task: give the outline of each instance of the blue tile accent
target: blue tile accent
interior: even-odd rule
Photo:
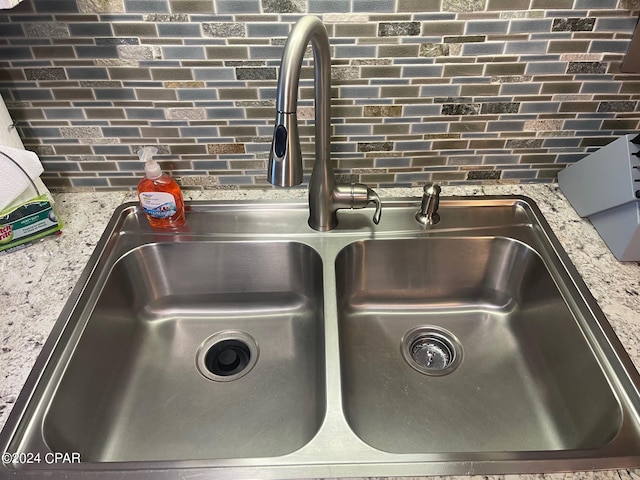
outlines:
[[[138,13],[169,13],[170,9],[167,0],[124,0],[125,5],[125,9],[127,12]]]
[[[453,77],[452,80],[454,83],[462,85],[463,84],[487,84],[491,83],[491,77],[476,77],[470,76],[468,77]]]
[[[128,126],[124,126],[120,127],[103,127],[102,130],[104,137],[125,138],[137,138],[141,137],[140,129],[138,127]]]
[[[235,119],[244,118],[244,113],[243,109],[237,108],[206,108],[206,115],[208,119],[216,120],[219,119]]]
[[[309,0],[308,11],[310,13],[346,13],[350,12],[350,2],[343,0]]]
[[[84,102],[74,102],[74,106],[77,107],[99,108],[102,107],[109,107],[113,106],[112,102],[108,101],[104,101],[100,102],[96,101],[86,101]]]
[[[193,67],[194,80],[215,80],[215,82],[211,82],[210,86],[220,88],[237,86],[237,82],[234,82],[236,73],[234,68],[214,67]],[[225,85],[224,81],[229,81],[229,83]]]
[[[334,131],[334,135],[372,135],[371,129],[373,128],[369,125],[359,124],[345,124],[335,125],[334,123],[333,127]],[[273,131],[273,127],[270,127],[268,131],[270,135]]]
[[[456,97],[460,95],[461,87],[458,85],[440,84],[435,84],[431,85],[424,85],[420,87],[420,97],[440,97],[438,96],[447,97]]]
[[[556,137],[546,138],[543,143],[543,147],[579,147],[582,140],[581,138]]]
[[[487,131],[490,132],[502,131],[506,132],[511,131],[522,131],[524,127],[524,121],[519,121],[515,120],[513,121],[492,121],[488,122],[487,127]]]
[[[501,20],[470,20],[466,22],[465,29],[465,35],[491,34],[502,34],[506,33],[509,27],[509,21]]]
[[[40,88],[36,89],[26,88],[19,89],[15,89],[13,92],[13,96],[16,100],[29,101],[34,101],[53,100],[52,93],[50,89],[46,89]]]
[[[51,127],[33,127],[29,126],[25,127],[21,126],[17,128],[21,137],[34,138],[41,138],[60,137],[60,129]]]
[[[626,53],[629,47],[630,41],[628,40],[593,40],[591,43],[591,47],[589,51],[592,53]]]
[[[574,9],[615,9],[617,4],[617,0],[576,0],[575,2]]]
[[[521,82],[516,82],[512,83],[504,83],[501,85],[500,92],[501,95],[534,95],[539,93],[541,88],[541,84],[536,82],[537,83]]]
[[[567,62],[558,62],[548,61],[546,62],[531,62],[527,64],[525,71],[525,75],[546,75],[561,74],[565,74],[567,66]]]
[[[462,53],[463,56],[492,55],[498,55],[502,54],[505,46],[504,42],[471,42],[463,44]]]
[[[386,158],[375,158],[374,163],[375,168],[394,168],[411,167],[411,158],[406,158],[394,157]]]
[[[518,164],[520,160],[519,155],[492,154],[494,155],[485,156],[485,161],[484,159],[483,164],[496,164],[501,166],[511,164]]]
[[[379,97],[380,92],[379,87],[355,86],[356,87],[348,86],[339,86],[340,94],[340,98],[375,98]]]
[[[40,13],[78,13],[77,1],[65,0],[52,1],[50,0],[33,0],[34,10]]]
[[[331,146],[331,152],[343,152],[341,153],[349,152],[349,153],[358,151],[357,150],[357,146],[355,143],[333,142]]]
[[[403,76],[413,78],[418,77],[440,77],[442,74],[444,66],[440,65],[424,65],[422,66],[407,66],[403,67]]]
[[[565,120],[563,129],[568,130],[592,130],[596,131],[600,130],[602,123],[602,119],[591,119],[583,120],[577,119],[573,120],[569,119]]]
[[[46,172],[73,172],[80,171],[79,164],[75,162],[61,161],[52,161],[48,158],[42,160],[42,164]]]
[[[168,59],[206,59],[205,51],[204,47],[200,46],[162,46],[162,52],[163,58]]]
[[[447,161],[447,165],[477,165],[482,164],[482,155],[467,155],[465,156],[448,156]]]
[[[400,172],[396,174],[397,182],[406,184],[407,186],[411,186],[413,184],[427,182],[430,178],[430,172],[418,172],[404,173]],[[431,171],[435,170],[431,167],[427,168]],[[393,186],[399,186],[397,183]]]
[[[85,36],[94,37],[107,37],[113,35],[112,29],[110,23],[100,23],[96,22],[86,23],[74,23],[69,24],[68,26],[71,36],[76,36],[80,37]]]
[[[127,145],[101,144],[97,144],[92,147],[95,154],[100,155],[128,155],[132,154],[130,147]],[[142,170],[140,167],[137,169]],[[122,162],[118,162],[119,164]]]
[[[163,120],[165,117],[164,113],[164,109],[158,108],[126,108],[126,114],[128,119],[136,119],[159,120]]]
[[[260,13],[260,4],[259,0],[216,0],[216,13],[221,14],[239,14]]]
[[[335,58],[344,58],[348,59],[357,58],[375,58],[377,50],[375,45],[351,45],[347,46],[335,46]]]
[[[447,12],[435,12],[431,13],[418,13],[414,14],[415,20],[422,21],[432,21],[453,20],[456,18],[456,14]]]
[[[93,177],[83,178],[72,177],[71,180],[72,184],[76,187],[105,187],[109,186],[108,179],[104,178]]]
[[[100,58],[118,58],[118,53],[116,45],[92,46],[76,45],[78,46],[74,46],[75,51],[78,58],[87,58],[91,59]]]
[[[536,170],[503,170],[502,179],[535,179],[537,172]]]
[[[448,132],[449,126],[448,122],[424,122],[411,125],[411,134],[425,134],[444,133]]]
[[[182,89],[178,89],[177,94],[178,100],[183,101],[213,100],[215,100],[215,92],[209,89],[193,88],[186,88]]]
[[[144,21],[143,15],[138,15],[131,13],[126,14],[100,14],[99,17],[100,21],[109,23],[114,22],[140,22]]]
[[[432,148],[432,141],[408,141],[404,142],[400,141],[394,143],[394,148],[399,151],[430,151]]]
[[[265,59],[281,58],[283,51],[283,46],[249,46],[249,52],[250,58],[258,60],[267,58]]]
[[[603,82],[584,82],[580,91],[580,93],[595,93],[593,94],[618,93],[623,83],[615,81]]]
[[[3,33],[3,37],[7,38],[12,37],[22,37],[25,35],[21,24],[11,24],[6,22],[0,21],[0,29]]]
[[[547,101],[543,102],[523,102],[520,108],[520,112],[524,114],[533,113],[557,113],[559,109],[559,102],[550,102]]]
[[[634,17],[629,18],[627,17],[623,17],[621,18],[600,18],[596,20],[596,24],[595,31],[600,32],[604,31],[623,32],[627,32],[632,33],[637,23],[637,19]]]
[[[97,100],[136,100],[135,90],[128,88],[96,88],[94,90],[95,96]]]
[[[441,106],[437,104],[417,104],[415,105],[406,105],[403,111],[405,116],[435,116],[439,115],[441,110]],[[401,120],[405,120],[404,116]]]
[[[247,33],[249,37],[281,37],[285,38],[288,34],[290,30],[290,25],[279,23],[249,23],[247,26]]]
[[[548,46],[547,42],[541,41],[516,41],[512,42],[510,41],[506,43],[505,50],[505,54],[521,54],[542,53],[546,52]]]
[[[167,22],[165,23],[159,23],[157,26],[159,36],[164,37],[201,37],[200,24],[182,23]]]
[[[30,48],[21,46],[20,47],[4,46],[0,46],[0,59],[5,60],[21,60],[27,58],[32,58],[32,54]]]
[[[67,67],[66,70],[68,79],[87,80],[108,80],[109,78],[108,72],[106,68],[102,67]]]
[[[391,13],[395,12],[396,4],[395,0],[353,0],[352,12],[363,12],[367,13],[374,12],[379,13],[386,12]]]
[[[83,119],[85,118],[83,110],[79,108],[48,108],[44,110],[45,116],[48,119]]]
[[[509,29],[509,33],[515,34],[522,33],[531,33],[550,32],[552,25],[552,19],[515,19],[510,21]]]
[[[391,86],[392,85],[409,85],[409,79],[399,78],[393,78],[375,79],[375,78],[370,80],[370,84],[373,85]]]
[[[228,161],[224,160],[193,160],[192,163],[195,168],[205,170],[227,170],[229,167]]]

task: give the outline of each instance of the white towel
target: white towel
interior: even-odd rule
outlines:
[[[4,209],[25,191],[32,191],[32,198],[38,194],[34,189],[27,175],[33,180],[38,179],[40,175],[43,171],[43,167],[37,155],[33,152],[0,145],[0,212]],[[19,167],[5,156],[6,155],[10,157],[21,166]],[[47,192],[38,192],[42,194]]]

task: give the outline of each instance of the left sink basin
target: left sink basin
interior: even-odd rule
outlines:
[[[204,242],[200,243],[156,243],[138,246],[116,261],[103,285],[43,419],[43,439],[52,450],[79,452],[84,462],[108,462],[281,456],[303,447],[317,431],[325,414],[322,261],[314,249],[296,242]]]

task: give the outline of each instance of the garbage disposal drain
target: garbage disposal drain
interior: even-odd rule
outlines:
[[[410,366],[421,373],[433,376],[442,376],[450,373],[457,368],[462,360],[462,346],[455,336],[446,330],[436,326],[424,325],[411,329],[404,335],[401,346],[403,356]]]
[[[223,331],[215,334],[205,340],[198,349],[196,356],[196,365],[200,373],[207,379],[224,382],[235,380],[247,374],[257,362],[258,356],[258,346],[254,339],[246,333],[238,331]]]

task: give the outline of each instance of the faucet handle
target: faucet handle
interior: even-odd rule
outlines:
[[[367,207],[371,202],[376,206],[372,221],[377,225],[380,221],[382,208],[381,201],[377,193],[366,185],[361,183],[352,183],[350,184],[343,183],[335,185],[334,192],[334,204],[336,208],[340,208],[361,209]]]
[[[382,204],[379,195],[371,188],[367,188],[367,204],[372,203],[375,205],[375,211],[372,219],[374,224],[378,225],[380,221],[381,217],[382,209]]]

